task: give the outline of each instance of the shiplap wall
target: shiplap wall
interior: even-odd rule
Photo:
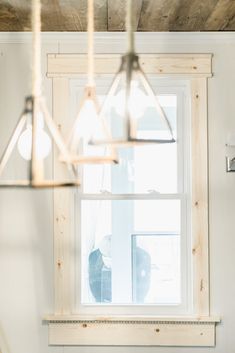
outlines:
[[[207,33],[152,34],[139,33],[137,39],[138,51],[144,53],[214,53],[213,64],[214,77],[209,80],[209,189],[210,211],[209,215],[210,241],[211,314],[222,316],[222,324],[217,327],[216,348],[207,348],[107,347],[47,347],[47,326],[42,323],[42,316],[53,312],[53,224],[52,191],[0,190],[0,331],[2,346],[2,353],[149,353],[196,353],[233,353],[235,349],[235,304],[234,300],[235,290],[235,231],[235,174],[225,174],[225,144],[228,132],[235,131],[235,101],[234,94],[235,72],[235,34]],[[30,92],[30,74],[29,69],[30,47],[29,34],[0,34],[0,153],[3,148],[23,106],[24,96]],[[85,34],[43,34],[43,72],[46,72],[46,53],[81,53],[86,51]],[[96,51],[102,53],[121,53],[125,48],[124,36],[120,34],[99,34],[96,39]],[[50,107],[51,89],[51,80],[44,78],[44,89]],[[10,167],[10,173],[18,174],[22,167],[14,162]]]

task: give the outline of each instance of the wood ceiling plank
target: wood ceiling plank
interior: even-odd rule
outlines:
[[[41,16],[42,24],[42,31],[63,31],[64,25],[64,19],[63,15],[61,11],[59,0],[42,0]]]
[[[42,31],[86,31],[87,23],[87,0],[42,0]],[[31,31],[31,0],[0,0],[0,31]],[[107,31],[107,0],[95,0],[95,31]]]
[[[234,30],[235,28],[235,24],[234,20],[235,14],[235,1],[233,0],[218,0],[217,4],[209,17],[206,22],[205,25],[204,29],[207,30]]]
[[[117,1],[113,0],[108,0],[108,31],[125,31],[125,27],[126,7],[126,0],[121,0]],[[134,0],[133,3],[133,27],[135,31],[137,30],[141,11],[142,7],[143,0]]]
[[[86,31],[87,27],[87,0],[79,0],[81,1],[73,0],[59,0],[59,4],[60,10],[62,17],[61,21],[62,23],[62,31]],[[95,20],[94,18],[95,31],[107,31],[107,0],[96,0],[94,3],[94,12]]]
[[[16,12],[17,16],[21,26],[21,31],[30,31],[31,29],[31,1],[25,0],[8,0]]]
[[[133,0],[134,30],[145,31],[172,31],[235,30],[235,0]],[[86,31],[87,21],[87,0],[42,0],[42,31]],[[0,0],[0,31],[31,31],[31,0]],[[121,31],[125,30],[125,14],[126,0],[95,0],[95,31]]]
[[[233,18],[229,19],[226,26],[224,26],[226,27],[219,30],[231,31],[235,31],[235,17],[233,14]]]
[[[3,1],[1,0],[0,3],[0,31],[22,31],[27,30],[27,29],[25,25],[25,20],[28,24],[28,13],[26,9],[22,6],[21,6],[20,2],[24,5],[25,5],[25,1],[23,0],[22,1],[12,0]]]
[[[108,29],[108,0],[95,0],[95,6],[94,10],[95,18],[95,31],[107,31]]]
[[[161,0],[144,0],[138,30],[143,31],[198,31],[202,29],[207,19],[210,15],[218,1],[219,0],[165,0],[164,2]]]
[[[60,3],[61,9],[65,17],[65,23],[64,21],[65,30],[70,31],[84,31],[86,30],[87,22],[87,1],[85,0],[79,0],[81,1],[73,0],[60,0]]]
[[[175,9],[178,6],[179,0],[164,0],[166,1],[158,0],[143,0],[142,10],[141,11],[138,29],[140,31],[169,31],[169,25],[172,21],[171,19],[174,17]]]
[[[178,2],[177,6],[175,6],[174,15],[169,26],[169,30],[174,31],[198,31],[203,30],[206,22],[211,13],[214,9],[217,4],[218,0],[183,0]]]

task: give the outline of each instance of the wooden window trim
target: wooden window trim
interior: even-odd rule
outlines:
[[[195,316],[184,318],[165,318],[147,317],[138,319],[134,317],[121,319],[101,318],[94,317],[85,319],[73,314],[75,285],[74,280],[74,258],[73,254],[74,220],[71,216],[73,213],[74,191],[68,190],[54,190],[54,267],[55,307],[54,314],[45,318],[49,325],[49,344],[104,345],[126,345],[213,346],[215,342],[215,324],[219,319],[210,317],[209,302],[209,265],[208,232],[208,168],[207,145],[207,79],[212,76],[212,54],[143,54],[140,60],[147,73],[161,76],[186,78],[190,80],[191,94],[191,123],[192,135],[191,139],[192,179],[192,243],[193,265],[193,304]],[[66,123],[69,118],[69,80],[85,73],[87,62],[85,55],[69,54],[49,54],[47,76],[52,78],[53,96],[53,114],[62,132],[66,134]],[[114,74],[119,66],[120,55],[98,54],[96,58],[96,74]],[[63,173],[63,168],[54,160],[54,177],[60,177]],[[116,339],[122,334],[123,326],[127,337],[131,337],[127,343],[124,338],[122,342]],[[143,336],[139,337],[138,332],[141,327],[143,331]],[[147,341],[150,329],[153,335]],[[106,332],[110,327],[110,337]],[[89,326],[90,330],[83,331]],[[156,332],[162,333],[156,336]]]

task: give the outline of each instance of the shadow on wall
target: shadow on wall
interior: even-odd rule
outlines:
[[[0,353],[11,353],[8,343],[3,330],[2,326],[0,324]]]

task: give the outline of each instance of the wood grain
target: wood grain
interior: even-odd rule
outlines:
[[[118,1],[108,0],[108,30],[111,31],[125,31],[125,26],[126,8],[126,4],[127,0],[120,0]],[[143,0],[137,0],[133,1],[133,25],[134,31],[136,31],[138,27],[139,20],[142,7],[142,4]]]
[[[19,22],[20,27],[20,31],[30,31],[31,29],[31,1],[25,0],[8,0],[8,2],[11,6],[16,15]],[[12,30],[15,30],[15,24],[12,22],[11,21]],[[1,9],[1,5],[0,7]]]
[[[1,31],[19,31],[22,29],[21,25],[16,8],[15,9],[9,1],[5,1],[0,3],[0,27]],[[12,25],[14,22],[14,28]]]
[[[179,2],[178,1],[176,6],[174,6],[174,17],[173,15],[169,24],[169,30],[174,31],[198,31],[203,30],[206,22],[211,13],[214,9],[218,1],[218,0],[189,0],[183,0]]]
[[[178,0],[164,0],[166,1],[158,0],[143,0],[143,2],[138,29],[140,31],[168,31],[176,10],[178,2]]]
[[[81,0],[80,1],[74,0],[48,0],[47,2],[44,0],[43,5],[42,21],[43,23],[43,30],[48,31],[86,31],[87,25],[87,0]],[[107,0],[96,0],[95,3],[95,31],[107,31]]]
[[[72,225],[73,221],[72,213],[70,207],[73,207],[73,191],[69,188],[60,190],[56,189],[54,191],[54,285],[55,291],[54,306],[55,304],[54,310],[58,315],[71,314],[71,308],[73,300],[73,294],[71,290],[72,285],[71,266],[71,249],[72,245],[71,240],[73,236],[73,229]],[[68,132],[68,125],[69,117],[69,106],[69,79],[53,79],[53,117],[59,129],[64,137]],[[59,158],[57,150],[54,148],[54,179],[57,180],[66,179],[68,175],[65,166],[58,162]]]
[[[225,0],[218,0],[217,4],[207,20],[204,29],[207,30],[234,30],[235,28],[235,19],[234,21],[235,13],[235,1]]]
[[[158,73],[158,75],[172,74],[177,75],[177,74],[192,75],[201,75],[209,77],[211,76],[211,54],[142,54],[140,57],[140,64],[146,73]],[[82,54],[49,54],[48,58],[47,77],[73,77],[74,75],[83,74],[87,71],[87,56]],[[120,56],[117,54],[95,54],[95,70],[96,74],[105,74],[109,73],[112,74],[116,72],[120,63]]]
[[[235,0],[138,0],[133,0],[134,31],[211,31],[209,30],[231,31],[235,30]],[[86,31],[87,17],[87,0],[42,0],[42,31]],[[31,0],[0,0],[0,31],[31,31],[31,25],[30,20],[31,12]],[[125,12],[126,0],[95,0],[95,29],[97,32],[102,31],[125,31]]]
[[[104,322],[103,323],[82,322],[80,323],[49,323],[49,344],[54,345],[77,345],[132,346],[204,346],[214,346],[215,342],[215,325],[209,323],[205,324],[166,323],[129,323],[125,324]]]
[[[192,192],[192,251],[193,259],[194,287],[193,293],[194,307],[195,312],[201,316],[209,316],[209,275],[208,230],[208,170],[207,147],[207,78],[201,78],[199,79],[193,79],[191,83],[191,92],[192,96],[191,100],[192,122]]]

